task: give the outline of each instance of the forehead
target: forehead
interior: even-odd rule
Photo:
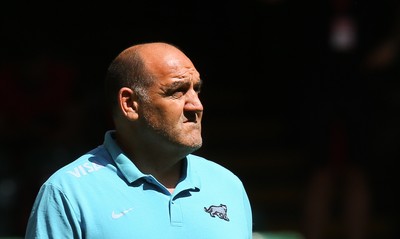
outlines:
[[[172,46],[166,45],[156,45],[152,47],[148,46],[141,51],[142,58],[146,66],[150,73],[157,77],[189,78],[200,79],[199,73],[189,58],[182,52],[178,49]]]

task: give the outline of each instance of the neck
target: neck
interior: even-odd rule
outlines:
[[[162,184],[167,188],[172,189],[170,188],[175,188],[182,174],[182,167],[183,163],[181,159],[173,165],[168,166],[166,165],[161,165],[163,166],[153,164],[152,163],[147,161],[143,162],[139,160],[132,160],[142,173],[149,174],[153,176]]]

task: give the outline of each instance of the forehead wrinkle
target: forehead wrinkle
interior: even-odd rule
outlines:
[[[177,78],[187,78],[185,77],[194,78],[191,76],[195,76],[197,73],[197,71],[194,66],[183,66],[178,62],[174,62],[174,64],[169,64],[167,63],[169,71],[169,75],[170,74]]]
[[[185,85],[190,86],[191,82],[190,78],[184,77],[180,78],[176,78],[171,82],[167,83],[169,82],[162,83],[161,86],[166,89],[169,88],[178,88]]]

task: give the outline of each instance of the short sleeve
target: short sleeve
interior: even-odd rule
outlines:
[[[27,239],[40,238],[42,239],[47,238],[82,238],[81,230],[79,220],[68,199],[62,191],[50,184],[44,184],[41,188],[34,203],[28,222],[25,238]]]

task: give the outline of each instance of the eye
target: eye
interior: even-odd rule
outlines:
[[[172,93],[174,94],[170,95],[174,98],[179,98],[183,96],[184,96],[185,92],[186,91],[179,90]]]

